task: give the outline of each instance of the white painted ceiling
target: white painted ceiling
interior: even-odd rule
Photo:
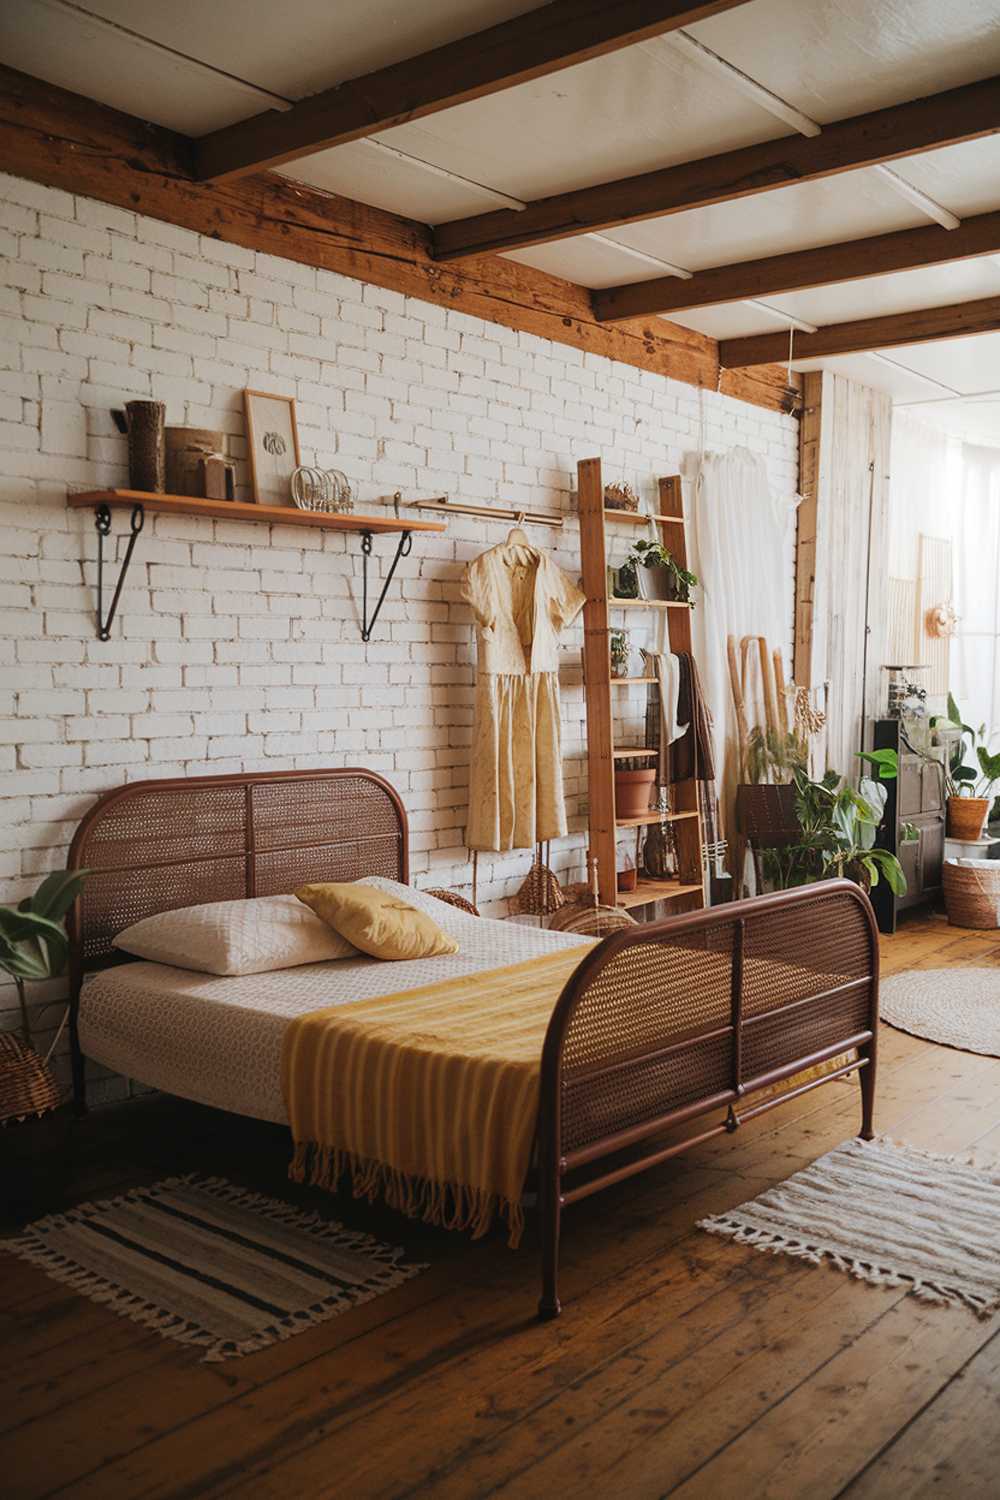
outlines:
[[[290,177],[433,224],[485,211],[498,204],[495,192],[526,200],[785,135],[792,128],[668,36],[388,131],[378,137],[409,160],[360,142],[300,160],[284,169]],[[538,0],[319,0],[113,0],[0,0],[0,56],[14,67],[187,134],[197,135],[530,10]],[[690,34],[805,115],[824,123],[1000,73],[1000,0],[756,0],[691,28]],[[691,270],[923,224],[930,220],[870,169],[609,231],[606,240],[583,237],[515,252],[513,258],[593,288],[650,278],[664,270],[614,249],[614,242]],[[920,408],[924,420],[969,421],[978,441],[992,441],[1000,406],[969,399],[1000,388],[1000,334],[821,361],[889,391],[898,402],[947,396],[948,406]],[[770,305],[814,325],[901,311],[1000,294],[1000,257],[981,259],[768,298]],[[1000,208],[1000,138],[994,137],[896,162],[893,169],[959,217]],[[775,315],[743,302],[671,315],[675,320],[719,338],[780,328]]]

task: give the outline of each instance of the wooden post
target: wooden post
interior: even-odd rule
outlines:
[[[614,794],[613,726],[610,679],[609,628],[603,483],[600,458],[578,462],[578,500],[581,524],[581,548],[583,587],[587,598],[584,607],[584,680],[586,685],[590,856],[597,860],[599,900],[606,905],[616,904],[616,840]]]
[[[704,872],[702,863],[703,815],[675,822],[673,826],[680,879],[685,884],[702,882],[702,892],[685,898],[671,910],[691,909],[704,905]],[[674,556],[682,568],[688,568],[687,532],[684,523],[682,482],[679,474],[659,478],[659,512],[662,517],[676,518],[678,525],[669,520],[661,520],[659,527],[664,547]],[[671,609],[668,614],[668,637],[671,651],[692,654],[691,609]],[[673,806],[675,811],[700,812],[698,780],[693,779],[675,783],[673,789]]]
[[[795,603],[795,630],[793,676],[797,686],[814,686],[813,661],[813,644],[816,576],[816,554],[821,420],[822,416],[822,375],[819,371],[805,374],[803,385],[804,407],[800,422],[800,471],[799,488],[802,496],[797,515]]]

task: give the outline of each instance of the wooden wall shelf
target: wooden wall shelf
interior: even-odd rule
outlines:
[[[670,601],[648,600],[637,598],[627,598],[609,597],[607,603],[609,608],[643,609],[662,610],[679,610],[690,611],[692,605],[683,601]]]
[[[362,577],[361,639],[368,642],[400,559],[410,553],[414,532],[444,532],[447,524],[441,521],[408,521],[397,517],[305,511],[291,505],[286,507],[121,489],[108,489],[68,494],[67,503],[71,509],[93,509],[98,538],[96,623],[98,640],[108,641],[136,543],[143,529],[147,512],[313,527],[361,535]],[[113,510],[130,511],[130,533],[108,610],[104,610],[104,539],[110,535]],[[395,533],[399,538],[394,556],[386,572],[379,597],[370,616],[368,609],[368,576],[373,534]]]
[[[631,512],[604,508],[605,521],[621,521],[636,525],[643,525],[651,523],[676,525],[682,527],[686,524],[684,516],[663,514],[649,514],[638,512]]]
[[[148,513],[187,515],[286,525],[298,525],[358,533],[444,532],[448,524],[442,521],[402,520],[393,515],[331,514],[301,510],[294,506],[268,506],[251,503],[136,491],[127,489],[108,489],[69,494],[67,502],[71,508],[89,508],[130,509],[139,505]]]
[[[671,824],[700,816],[696,810],[682,810],[665,814],[657,810],[651,810],[647,813],[634,817],[616,818],[616,826],[621,829],[652,826],[664,823]]]
[[[685,898],[700,906],[703,901],[703,890],[701,884],[683,884],[675,880],[669,881],[655,881],[641,878],[632,891],[617,894],[616,904],[627,909],[645,905],[658,901]]]

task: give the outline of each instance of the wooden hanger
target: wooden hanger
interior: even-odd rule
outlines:
[[[533,545],[523,527],[526,517],[526,513],[522,511],[517,514],[517,524],[508,534],[505,546],[514,547],[518,546],[533,549]]]
[[[503,545],[509,547],[524,547],[533,553],[538,553],[538,548],[523,527],[526,512],[520,509],[517,513],[517,525],[507,532],[507,540]]]

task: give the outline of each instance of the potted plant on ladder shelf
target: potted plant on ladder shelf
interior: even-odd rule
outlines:
[[[661,543],[641,540],[633,544],[629,558],[620,571],[624,581],[629,577],[635,577],[639,597],[650,602],[676,601],[691,604],[691,590],[699,581],[695,574],[682,567],[669,551]]]

